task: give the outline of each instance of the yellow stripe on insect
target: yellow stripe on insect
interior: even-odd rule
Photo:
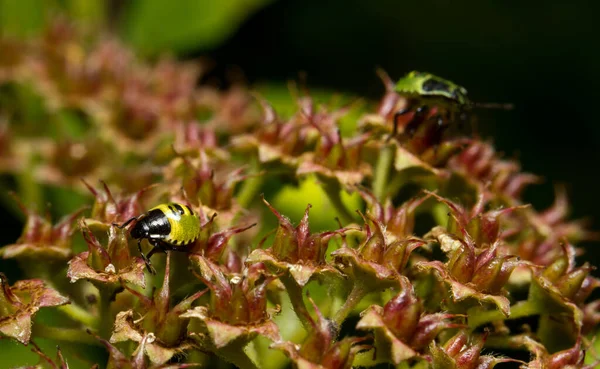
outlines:
[[[170,224],[171,230],[165,241],[174,245],[186,245],[197,239],[200,229],[200,224],[199,219],[188,206],[176,203],[171,203],[167,204],[161,204],[150,210],[158,209],[166,216]]]

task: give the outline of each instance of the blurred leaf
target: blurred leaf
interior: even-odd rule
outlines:
[[[99,26],[103,24],[107,15],[108,3],[104,0],[66,0],[66,7],[70,16],[74,19],[84,22],[88,25],[95,26]]]
[[[198,48],[206,49],[217,45],[231,35],[245,19],[255,11],[273,0],[181,0],[172,2],[161,0],[136,0],[131,2],[125,11],[123,28],[124,38],[140,51],[147,54],[154,54],[166,51],[182,52]]]
[[[330,200],[315,176],[309,176],[300,181],[300,187],[286,186],[277,194],[273,201],[274,207],[291,219],[294,224],[298,223],[302,217],[307,204],[309,203],[313,206],[310,211],[309,220],[310,227],[313,232],[338,229],[339,225],[335,219],[335,215],[331,212],[332,206]],[[351,194],[342,191],[341,196],[342,201],[350,212],[363,208],[361,199],[359,194],[355,192]]]
[[[48,0],[0,0],[0,33],[7,36],[22,37],[30,36],[38,32],[43,28],[48,5],[54,4],[54,1]]]

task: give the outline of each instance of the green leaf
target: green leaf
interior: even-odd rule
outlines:
[[[307,203],[309,203],[313,206],[310,212],[310,225],[313,232],[338,229],[339,226],[332,211],[332,205],[322,186],[314,176],[309,176],[305,179],[300,181],[299,187],[285,186],[277,195],[273,201],[274,206],[293,220],[294,224],[303,216]],[[341,195],[341,201],[350,212],[363,208],[360,196],[357,192],[350,194],[342,190]]]
[[[124,14],[122,28],[124,38],[140,51],[147,54],[155,54],[166,51],[184,52],[194,49],[206,49],[216,46],[232,34],[248,16],[272,0],[181,0],[172,2],[160,0],[135,0],[130,3]]]

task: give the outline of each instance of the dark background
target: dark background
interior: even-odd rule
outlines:
[[[553,202],[555,183],[565,184],[571,200],[573,218],[590,218],[592,230],[600,230],[600,206],[598,182],[600,123],[597,109],[600,98],[600,53],[597,21],[600,6],[582,1],[506,1],[496,4],[490,1],[414,1],[306,0],[302,1],[278,1],[255,14],[225,44],[209,53],[199,49],[188,56],[206,55],[214,59],[221,68],[237,65],[251,82],[298,79],[298,71],[306,72],[309,87],[323,87],[378,99],[383,93],[383,86],[375,72],[376,67],[383,67],[394,80],[413,69],[434,73],[466,87],[472,100],[479,102],[510,102],[516,106],[512,111],[479,110],[478,129],[482,137],[489,138],[506,157],[519,159],[525,171],[544,176],[544,183],[527,189],[524,197],[541,210]],[[600,253],[597,242],[587,242],[587,258],[599,265]]]
[[[383,94],[383,87],[375,72],[375,67],[383,67],[394,80],[413,69],[434,73],[466,87],[472,100],[479,102],[510,102],[516,106],[512,111],[479,111],[479,134],[492,140],[505,157],[520,159],[524,170],[544,176],[546,183],[528,188],[524,197],[540,209],[550,205],[553,198],[553,184],[565,183],[572,201],[572,218],[590,217],[593,230],[600,230],[600,202],[598,198],[598,165],[600,154],[596,144],[600,136],[597,107],[600,100],[600,52],[596,25],[600,6],[587,1],[465,1],[435,0],[404,2],[392,0],[378,1],[342,0],[280,0],[261,8],[242,23],[229,39],[214,47],[191,47],[180,55],[185,57],[207,56],[216,62],[215,76],[223,76],[230,70],[239,68],[251,83],[272,82],[284,84],[289,80],[298,78],[299,71],[305,71],[309,88],[324,88],[377,99]],[[4,244],[13,242],[20,234],[21,224],[12,217],[2,217],[0,240]],[[597,242],[588,242],[588,260],[600,265],[600,253]],[[123,9],[114,1],[112,17],[118,20]]]

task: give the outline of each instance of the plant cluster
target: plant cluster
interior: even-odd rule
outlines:
[[[199,82],[205,70],[202,65],[165,58],[146,63],[110,36],[100,40],[82,36],[71,24],[58,21],[41,38],[26,42],[0,38],[0,172],[16,186],[26,220],[21,237],[0,249],[3,259],[16,259],[27,279],[11,282],[0,272],[0,333],[34,349],[42,357],[37,367],[67,368],[68,356],[53,360],[34,343],[37,336],[106,347],[107,368],[159,368],[214,367],[224,362],[243,368],[346,368],[387,364],[402,368],[491,368],[500,363],[528,368],[585,368],[586,334],[592,333],[600,320],[599,301],[587,301],[592,291],[600,285],[588,263],[577,265],[575,257],[583,251],[576,243],[594,236],[581,222],[567,220],[568,202],[560,188],[554,206],[540,212],[522,201],[522,190],[539,179],[521,171],[518,163],[502,158],[488,142],[454,133],[434,141],[425,127],[411,136],[400,133],[392,138],[394,113],[407,103],[383,72],[386,91],[379,104],[317,104],[308,92],[295,96],[295,113],[284,117],[264,98],[240,85],[223,90]],[[152,257],[158,275],[150,275],[127,230],[114,227],[160,203],[172,201],[188,204],[198,215],[203,229],[186,253],[169,252]],[[31,207],[42,202],[47,188],[81,198],[91,206],[70,212],[73,202],[53,205],[65,217],[57,222]],[[300,192],[292,205],[306,210],[296,225],[273,200],[280,191],[307,183],[320,190]],[[311,203],[327,202],[322,218],[337,219],[338,228],[311,230]],[[70,321],[66,325],[35,321],[39,308],[53,308]]]

